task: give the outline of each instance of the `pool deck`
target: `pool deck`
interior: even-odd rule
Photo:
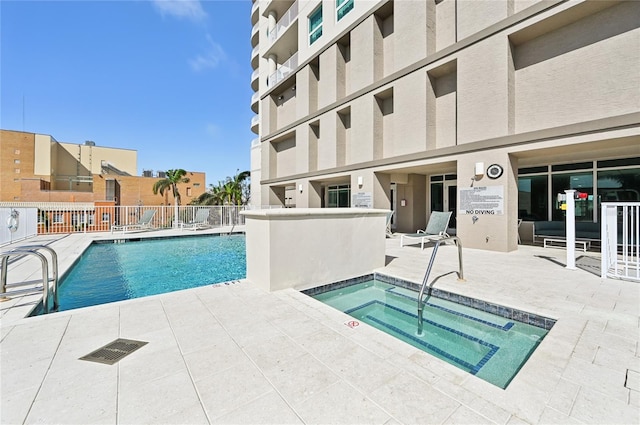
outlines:
[[[457,256],[454,247],[441,247],[432,274],[435,287],[559,320],[505,391],[361,323],[353,328],[346,325],[350,317],[292,289],[269,293],[261,291],[245,280],[25,319],[39,297],[31,296],[0,303],[1,339],[0,423],[113,424],[199,423],[280,424],[288,423],[407,424],[640,423],[640,283],[615,280],[603,281],[589,270],[564,268],[566,250],[522,245],[511,254],[464,249],[465,283],[456,279]],[[400,236],[386,240],[387,265],[378,272],[421,283],[432,248],[400,247]],[[66,236],[42,236],[23,242],[49,244],[58,252],[61,274],[69,267],[95,237],[111,239],[112,234],[90,235],[77,234]],[[112,366],[78,359],[118,338],[141,340],[149,343]],[[9,266],[9,282],[32,279],[40,274],[38,264],[21,259]],[[131,234],[134,238],[194,232],[163,231]],[[598,262],[599,252],[578,253],[586,262]]]

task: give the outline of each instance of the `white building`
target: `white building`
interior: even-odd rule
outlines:
[[[502,251],[517,249],[518,220],[563,220],[564,212],[556,194],[572,188],[586,195],[576,201],[576,220],[597,222],[601,200],[640,200],[640,1],[436,0],[415,1],[401,0],[254,0],[251,16],[253,111],[252,130],[258,135],[251,148],[252,196],[253,204],[307,207],[369,206],[395,210],[394,229],[408,233],[424,227],[432,210],[452,210],[455,216],[450,224],[468,247]]]

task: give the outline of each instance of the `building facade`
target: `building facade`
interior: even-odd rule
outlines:
[[[393,228],[399,232],[412,232],[424,227],[432,210],[453,211],[450,226],[468,247],[499,251],[517,250],[519,224],[534,220],[564,220],[564,205],[559,195],[570,189],[577,190],[576,221],[598,221],[600,202],[615,200],[640,201],[640,1],[439,0],[412,1],[318,0],[254,0],[251,15],[253,111],[252,129],[257,135],[251,146],[252,198],[253,204],[307,207],[360,206],[395,210]]]
[[[164,176],[159,173],[145,177],[137,176],[137,151],[128,149],[101,147],[90,141],[81,144],[63,143],[57,141],[51,136],[18,131],[0,130],[0,202],[63,202],[94,203],[98,205],[168,205],[174,202],[172,193],[154,194],[152,190],[154,183]],[[182,205],[188,204],[206,191],[205,173],[197,172],[188,172],[189,183],[179,185]]]

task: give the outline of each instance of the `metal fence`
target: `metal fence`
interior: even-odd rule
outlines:
[[[633,202],[625,203],[601,203],[602,214],[601,223],[601,274],[602,279],[611,278],[627,279],[640,282],[640,203]]]
[[[209,213],[207,223],[210,227],[220,227],[244,225],[244,216],[239,213],[246,208],[242,206],[179,206],[176,211],[175,206],[98,206],[86,204],[78,206],[71,204],[42,204],[37,207],[37,234],[46,234],[101,232],[110,231],[113,225],[128,226],[137,224],[147,210],[155,210],[151,223],[152,228],[160,229],[177,228],[182,223],[189,223],[194,221],[198,210],[207,209]]]

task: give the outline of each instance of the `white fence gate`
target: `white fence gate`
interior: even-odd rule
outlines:
[[[37,235],[37,227],[38,219],[37,208],[12,208],[2,207],[0,210],[0,246],[8,244],[35,236]]]
[[[601,275],[602,279],[615,278],[636,281],[640,282],[640,202],[626,202],[624,203],[602,203],[601,230]]]

